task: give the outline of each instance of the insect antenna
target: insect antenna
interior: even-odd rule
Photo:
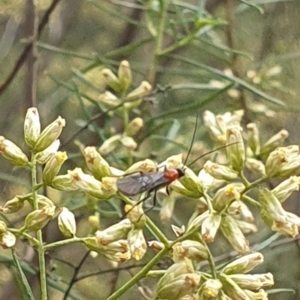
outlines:
[[[195,138],[196,135],[198,122],[199,114],[197,113],[195,125],[192,138],[189,149],[187,153],[187,155],[184,162],[184,166],[186,165],[187,161],[192,150]]]
[[[227,147],[235,144],[240,143],[239,141],[237,142],[235,142],[225,145],[215,148],[199,156],[190,163],[189,162],[188,167],[192,166],[195,163],[200,159],[204,157],[205,157],[205,156],[220,150],[227,148]]]
[[[216,151],[218,151],[227,147],[235,144],[240,142],[233,142],[233,143],[218,147],[207,152],[201,155],[196,158],[191,162],[187,165],[189,167],[193,165],[195,163],[200,159]],[[187,155],[184,162],[184,166],[186,166],[188,158],[189,158],[190,154],[192,150],[196,135],[198,124],[199,114],[197,113],[195,125],[191,142]]]

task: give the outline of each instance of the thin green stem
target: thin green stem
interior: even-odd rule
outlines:
[[[37,231],[37,236],[38,244],[37,248],[38,252],[39,270],[40,276],[41,300],[48,300],[47,293],[46,271],[45,258],[45,252],[43,242],[42,234],[42,230],[41,229]],[[32,167],[31,166],[32,191],[33,205],[35,210],[37,210],[38,209],[37,192],[35,188],[37,184],[37,165],[36,158],[34,153],[32,153],[32,157],[31,161]],[[24,234],[24,232],[21,233]]]
[[[150,262],[140,271],[125,284],[119,289],[109,297],[105,300],[112,300],[119,299],[120,296],[124,294],[124,293],[141,279],[147,276],[148,272],[152,270],[152,269],[167,252],[169,252],[175,244],[181,241],[194,234],[198,229],[192,231],[187,234],[180,237],[164,248],[152,258]]]
[[[241,192],[241,196],[243,195],[250,190],[262,183],[267,180],[267,176],[264,176],[252,182]]]
[[[146,277],[147,273],[160,261],[160,259],[172,248],[166,247],[163,249],[153,257],[149,263],[140,271],[128,281],[120,288],[114,293],[109,297],[105,300],[114,300],[118,299],[122,295],[140,280],[145,277]]]
[[[150,229],[155,235],[164,245],[166,247],[168,247],[170,244],[167,238],[166,237],[155,224],[150,218],[146,216],[147,220],[146,224],[148,225]]]
[[[43,184],[45,183],[39,183],[37,184],[36,185],[34,188],[35,190],[36,191],[45,185]]]
[[[213,213],[214,210],[210,199],[211,199],[209,195],[208,195],[204,190],[203,195],[206,201],[208,208],[209,212],[212,213]]]
[[[79,243],[79,242],[83,243],[85,239],[86,238],[79,238],[75,237],[73,238],[59,241],[49,244],[47,244],[44,248],[45,251],[52,250],[54,248],[60,247],[66,245],[68,245],[72,243]]]
[[[198,237],[202,245],[205,247],[208,254],[208,259],[207,259],[210,266],[211,272],[214,279],[218,279],[217,278],[216,268],[213,255],[211,253],[209,248],[205,242],[202,238],[202,235],[200,234],[199,233]]]
[[[240,198],[245,201],[246,201],[251,204],[251,205],[256,207],[259,208],[261,207],[260,203],[257,201],[256,201],[250,197],[246,195],[244,195]]]
[[[245,186],[246,188],[249,187],[250,183],[244,175],[243,171],[241,171],[243,170],[239,171],[239,177],[241,178],[242,182]]]
[[[178,49],[187,45],[195,38],[195,34],[190,34],[176,43],[175,43],[167,48],[166,48],[158,53],[158,57],[159,55],[160,57],[165,56],[177,50]]]
[[[152,63],[150,64],[150,68],[148,76],[148,80],[152,85],[155,81],[156,73],[160,56],[161,50],[162,50],[164,33],[165,26],[167,15],[167,13],[169,2],[168,0],[163,0],[165,1],[160,1],[161,7],[161,11],[159,19],[160,20],[158,25],[156,38],[155,43],[155,48],[153,54]]]
[[[168,247],[170,243],[169,242],[167,238],[165,236],[155,224],[150,218],[145,215],[146,219],[146,224],[149,228],[149,229],[157,239],[158,239],[163,243],[165,247]],[[121,194],[118,195],[124,200],[124,202],[133,206],[138,205],[132,201],[127,197]]]
[[[39,240],[35,238],[29,234],[25,232],[18,229],[13,228],[9,228],[8,230],[13,233],[17,236],[21,236],[25,238],[33,244],[33,245],[38,246],[39,244]]]

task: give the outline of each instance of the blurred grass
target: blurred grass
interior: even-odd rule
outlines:
[[[300,43],[299,28],[300,10],[298,1],[253,1],[247,5],[241,3],[235,6],[234,34],[236,42],[235,49],[230,49],[227,43],[226,25],[213,29],[209,28],[185,48],[175,52],[173,56],[162,57],[157,67],[156,82],[163,86],[172,85],[169,91],[152,95],[159,102],[155,105],[145,101],[142,108],[134,113],[145,118],[147,126],[139,138],[143,145],[135,157],[141,158],[152,153],[161,161],[170,152],[178,153],[186,150],[178,145],[182,140],[188,144],[191,139],[191,129],[193,125],[188,118],[207,109],[219,112],[241,108],[241,103],[227,95],[229,88],[239,88],[247,90],[246,96],[253,121],[258,121],[266,136],[277,131],[277,127],[285,127],[291,132],[290,139],[299,145],[299,94],[300,56],[299,47]],[[152,64],[155,37],[148,33],[145,14],[151,5],[146,5],[144,15],[139,19],[133,19],[132,9],[111,4],[107,1],[93,1],[61,3],[38,44],[40,64],[38,83],[38,104],[43,124],[47,124],[59,115],[67,119],[67,125],[62,138],[66,140],[93,116],[104,109],[97,102],[97,95],[105,88],[99,74],[102,68],[109,67],[115,70],[121,59],[128,59],[134,71],[134,85],[147,78],[148,71]],[[24,97],[27,72],[26,65],[1,97],[1,134],[14,141],[22,141],[23,118],[25,114]],[[295,267],[299,253],[293,243],[287,243],[288,247],[278,246],[277,251],[266,249],[267,271],[272,271],[277,279],[275,287],[298,289],[296,296],[286,293],[273,294],[269,299],[299,299],[299,268]],[[221,2],[212,12],[205,11],[200,1],[174,1],[165,31],[165,46],[194,28],[193,20],[199,17],[209,17],[223,21],[226,17],[226,8]],[[111,116],[104,116],[77,137],[82,144],[99,146],[115,130],[120,130],[118,119]],[[2,202],[13,197],[15,192],[29,183],[25,173],[20,180],[18,170],[12,170],[10,165],[1,162],[0,186],[2,191]],[[277,89],[264,90],[247,78],[247,71],[252,70],[258,72],[263,67],[270,68],[279,64],[283,71],[276,78],[288,92]],[[87,297],[73,296],[73,299],[100,299],[99,290],[106,288],[113,277],[113,273],[101,283],[102,277],[95,279],[92,286],[88,279],[75,286],[75,290]],[[24,47],[19,41],[23,32],[19,29],[5,59],[1,61],[0,82],[4,81]],[[12,18],[19,19],[23,14],[23,2],[1,1],[1,16],[0,35],[5,37],[8,21]],[[267,118],[263,112],[257,113],[250,110],[253,102],[263,103],[280,113],[278,118]],[[85,207],[84,199],[79,199],[78,218],[84,232],[88,232],[88,225],[85,220],[92,210]],[[71,144],[67,149],[71,158],[67,166],[83,165],[78,146]],[[176,223],[185,221],[190,210],[189,204],[179,202],[180,214],[176,215]],[[223,70],[232,67],[234,57],[238,57],[241,77],[227,75]],[[171,141],[165,138],[175,117],[181,126]],[[89,259],[87,273],[108,264],[103,260]],[[219,254],[229,252],[229,248],[224,241],[214,246],[214,251]],[[222,88],[215,88],[209,80],[223,80],[227,84]],[[127,39],[125,29],[128,24],[132,25],[133,39]],[[131,275],[124,271],[116,285],[120,285]],[[259,234],[251,239],[260,243],[266,238]],[[41,1],[41,16],[50,1]],[[68,259],[68,252],[63,249],[58,253]],[[157,20],[157,11],[152,11],[151,20]],[[161,227],[170,234],[169,223]],[[56,284],[55,289],[64,290],[65,285]],[[64,196],[56,196],[57,203],[65,200]],[[300,211],[297,202],[290,211]],[[150,214],[159,223],[156,210]],[[74,250],[74,262],[81,256]],[[104,217],[103,224],[114,221]],[[201,138],[208,137],[202,131]],[[129,299],[128,293],[121,299]]]

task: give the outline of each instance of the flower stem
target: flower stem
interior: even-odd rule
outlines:
[[[71,244],[71,243],[84,242],[85,238],[81,238],[73,237],[75,238],[58,241],[50,244],[47,244],[45,247],[44,245],[44,250],[47,251],[52,249],[58,247]]]
[[[46,273],[45,258],[45,252],[43,242],[42,234],[42,230],[41,229],[37,231],[38,248],[37,246],[38,253],[39,269],[40,277],[41,299],[42,300],[46,300],[48,299],[47,294]],[[35,210],[37,210],[38,209],[37,192],[35,188],[37,184],[37,167],[36,158],[34,153],[32,153],[31,166],[32,191],[33,205]]]
[[[114,293],[109,297],[105,300],[114,300],[119,299],[120,296],[124,294],[124,293],[141,279],[145,277],[146,277],[147,274],[159,261],[170,249],[169,247],[166,247],[163,249],[153,257],[149,263],[139,272],[128,281],[120,288]]]

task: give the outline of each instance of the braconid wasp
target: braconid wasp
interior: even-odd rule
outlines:
[[[174,181],[177,179],[179,179],[185,175],[185,168],[187,161],[192,149],[197,129],[198,120],[198,116],[197,114],[196,122],[191,143],[186,157],[182,168],[179,168],[159,170],[149,173],[138,172],[137,174],[133,175],[129,175],[118,180],[117,183],[117,187],[120,192],[126,196],[135,196],[146,192],[146,196],[144,197],[135,204],[135,206],[145,201],[149,197],[152,192],[154,192],[153,201],[153,205],[148,210],[152,209],[156,204],[156,196],[157,192],[160,188],[167,187]],[[189,167],[201,158],[216,151],[226,148],[229,145],[225,145],[214,149],[203,154],[191,162],[188,166]]]

